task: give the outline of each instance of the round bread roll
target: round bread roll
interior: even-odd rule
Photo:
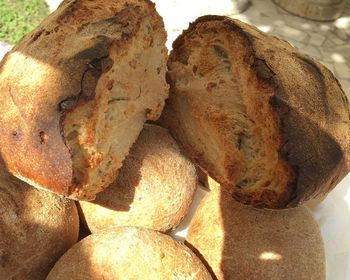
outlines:
[[[47,280],[98,280],[102,279],[109,280],[130,280],[141,279],[145,280],[166,279],[199,280],[212,279],[205,267],[192,251],[184,245],[176,241],[169,236],[149,229],[145,229],[134,227],[114,227],[91,235],[79,242],[64,255],[56,264],[48,276]]]
[[[91,200],[117,178],[117,172],[147,120],[155,120],[159,118],[165,101],[168,95],[168,86],[165,79],[167,52],[165,45],[166,37],[163,21],[155,8],[155,4],[148,0],[66,0],[33,31],[25,36],[4,58],[0,64],[0,139],[1,155],[8,169],[13,175],[38,188],[44,188],[61,195],[76,199]]]
[[[218,187],[212,187],[208,195],[200,204],[190,225],[186,241],[189,245],[204,261],[219,280],[242,279],[273,280],[289,279],[308,280],[320,280],[325,279],[325,255],[323,243],[319,228],[310,211],[304,206],[282,210],[257,209],[236,202],[229,193]]]
[[[174,43],[168,62],[167,80],[170,85],[170,94],[163,112],[161,124],[168,128],[187,156],[221,184],[229,187],[235,199],[243,203],[263,208],[279,208],[294,207],[302,202],[328,194],[350,170],[350,115],[349,102],[339,83],[332,73],[321,64],[310,57],[300,53],[287,42],[262,32],[256,28],[240,21],[221,16],[205,16],[197,19]]]
[[[146,124],[137,141],[133,146],[123,165],[115,182],[105,190],[97,195],[95,200],[91,202],[80,201],[80,205],[87,224],[91,232],[114,226],[134,226],[150,228],[156,230],[165,231],[176,227],[187,213],[194,196],[197,186],[197,177],[196,170],[193,164],[181,154],[178,146],[167,130],[158,126]]]
[[[73,201],[67,200],[45,191],[41,191],[25,184],[16,178],[5,173],[3,169],[0,172],[0,280],[44,280],[57,260],[72,246],[77,242],[79,227],[79,221],[76,207]]]

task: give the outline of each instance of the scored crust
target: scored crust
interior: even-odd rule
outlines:
[[[265,209],[258,209],[233,201],[231,195],[210,179],[210,186],[211,190],[201,202],[191,222],[186,239],[186,243],[203,261],[218,280],[245,279],[274,280],[286,279],[311,280],[325,280],[325,251],[320,230],[310,211],[304,206],[288,209],[279,210]]]
[[[181,243],[176,241],[169,236],[152,230],[133,227],[114,227],[91,235],[81,241],[71,248],[56,264],[48,276],[47,280],[63,280],[67,279],[76,280],[115,279],[159,279],[208,280],[212,279],[204,266],[194,253]]]
[[[82,0],[67,0],[54,12],[7,54],[0,65],[0,88],[1,94],[0,112],[1,154],[10,172],[19,178],[34,186],[76,199],[91,199],[114,180],[125,156],[140,132],[146,120],[154,120],[159,117],[168,93],[165,77],[167,53],[165,45],[166,35],[163,22],[155,9],[155,5],[147,0],[125,0],[121,1],[103,0],[94,1]]]
[[[196,20],[174,43],[168,62],[167,80],[170,85],[170,95],[161,118],[162,125],[168,127],[187,155],[197,164],[226,188],[231,190],[233,196],[238,201],[258,207],[275,208],[293,207],[299,203],[327,193],[347,174],[350,164],[350,114],[348,101],[337,80],[328,69],[308,56],[301,54],[287,42],[266,34],[247,24],[221,16],[205,16]]]
[[[99,193],[93,201],[80,201],[83,218],[89,228],[93,233],[106,228],[116,226],[132,226],[143,227],[161,231],[165,231],[175,228],[182,220],[187,213],[194,197],[198,182],[195,166],[180,152],[178,146],[167,130],[158,126],[145,124],[144,128],[125,160],[117,178],[107,189]]]

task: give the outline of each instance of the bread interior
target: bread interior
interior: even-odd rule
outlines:
[[[171,110],[176,110],[177,124],[181,126],[181,134],[186,135],[185,143],[191,143],[191,147],[187,145],[187,151],[198,164],[217,180],[233,189],[233,195],[243,202],[268,205],[270,196],[282,197],[288,193],[287,186],[293,175],[293,171],[279,156],[279,149],[281,145],[280,131],[278,119],[269,102],[270,98],[273,94],[273,88],[267,83],[258,78],[254,66],[254,56],[249,50],[250,46],[246,38],[230,30],[228,26],[222,23],[214,21],[210,21],[197,24],[195,28],[182,37],[182,41],[176,46],[176,50],[169,65],[169,73],[172,88],[176,90],[176,96],[170,95],[171,103]]]
[[[72,193],[81,199],[92,200],[96,194],[102,190],[115,180],[118,171],[131,146],[135,141],[147,119],[154,120],[158,118],[164,103],[164,93],[159,91],[165,91],[165,61],[167,51],[164,44],[165,39],[162,33],[151,20],[145,19],[135,35],[127,40],[117,40],[109,47],[109,55],[90,67],[100,67],[103,72],[98,81],[92,99],[81,103],[65,116],[63,132],[65,140],[71,152],[73,165],[73,186]]]

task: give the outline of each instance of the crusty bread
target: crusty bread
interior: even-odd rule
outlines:
[[[169,127],[172,134],[189,157],[220,183],[231,189],[236,200],[259,207],[276,208],[292,207],[302,202],[328,193],[349,172],[350,162],[350,114],[348,101],[338,82],[331,72],[315,60],[300,53],[287,42],[266,34],[247,24],[221,16],[205,16],[198,19],[175,41],[169,58],[167,80],[170,85],[170,92],[161,121],[163,126]]]
[[[149,119],[153,120],[159,117],[168,93],[165,77],[167,53],[165,45],[166,35],[162,19],[155,10],[155,5],[147,0],[98,0],[94,1],[82,0],[66,1],[6,55],[0,65],[0,141],[1,153],[10,172],[19,178],[34,186],[47,189],[62,195],[77,199],[92,199],[115,179],[125,157],[141,130],[145,121]]]
[[[323,243],[319,228],[310,211],[304,206],[283,210],[257,209],[235,202],[230,194],[220,187],[213,187],[213,181],[210,181],[211,191],[200,204],[190,225],[186,241],[206,263],[218,280],[229,280],[234,279],[255,280],[320,280],[325,279],[325,255]]]
[[[91,232],[114,226],[135,226],[148,228],[161,231],[166,231],[176,227],[187,213],[194,196],[198,183],[196,170],[193,164],[181,154],[178,146],[167,130],[158,126],[146,124],[138,139],[131,149],[120,170],[117,180],[105,190],[97,195],[95,200],[90,202],[81,201],[80,204],[84,218]]]
[[[79,221],[77,211],[74,202],[59,197],[53,194],[43,191],[38,190],[22,182],[5,171],[2,166],[0,172],[0,280],[44,280],[55,263],[77,240],[79,229]]]
[[[129,280],[140,279],[147,280],[164,279],[199,280],[212,279],[202,263],[186,246],[174,240],[169,236],[152,230],[133,227],[115,227],[91,235],[79,242],[58,261],[48,276],[47,280],[93,280],[106,279],[110,280],[118,279]]]

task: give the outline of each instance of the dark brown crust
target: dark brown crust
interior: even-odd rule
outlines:
[[[125,1],[118,2],[107,0],[92,1],[76,0],[63,2],[58,10],[43,21],[39,27],[25,37],[5,58],[0,65],[0,89],[1,93],[0,112],[0,142],[1,154],[9,171],[16,176],[35,186],[41,187],[63,195],[69,195],[71,191],[73,173],[71,155],[62,134],[62,123],[65,113],[93,98],[95,88],[103,67],[93,72],[90,66],[108,59],[108,50],[112,43],[119,44],[131,37],[136,31],[127,24],[133,22],[134,28],[138,28],[140,17],[140,11],[146,7],[153,11],[155,5],[145,0]],[[115,41],[122,32],[119,42]]]
[[[170,70],[172,61],[185,61],[188,57],[184,45],[184,38],[193,32],[198,24],[211,21],[215,21],[219,25],[225,25],[233,32],[239,34],[246,42],[246,59],[254,70],[259,80],[263,83],[268,83],[274,90],[274,94],[270,100],[270,105],[277,114],[282,141],[282,145],[278,148],[281,159],[285,160],[295,171],[296,179],[286,187],[286,192],[279,194],[280,198],[271,193],[271,199],[277,200],[277,204],[273,208],[293,207],[303,201],[327,194],[348,173],[350,166],[350,117],[349,104],[345,94],[339,85],[339,83],[329,70],[308,56],[300,54],[286,42],[265,34],[255,28],[243,23],[226,17],[209,15],[198,18],[195,22],[190,24],[189,28],[174,41],[168,64]],[[203,161],[202,155],[196,153],[196,149],[180,140],[175,131],[174,136],[180,143],[189,157],[197,163],[219,182],[221,178],[211,171],[210,163]],[[252,204],[259,207],[267,207],[264,203],[260,206],[258,201],[254,202],[240,193],[234,191],[234,197],[242,202]],[[299,71],[289,71],[287,62],[288,62]],[[300,86],[296,81],[304,79],[305,83]],[[170,81],[172,95],[176,91]],[[170,106],[166,106],[166,110],[171,110]],[[175,124],[172,130],[176,131]]]

